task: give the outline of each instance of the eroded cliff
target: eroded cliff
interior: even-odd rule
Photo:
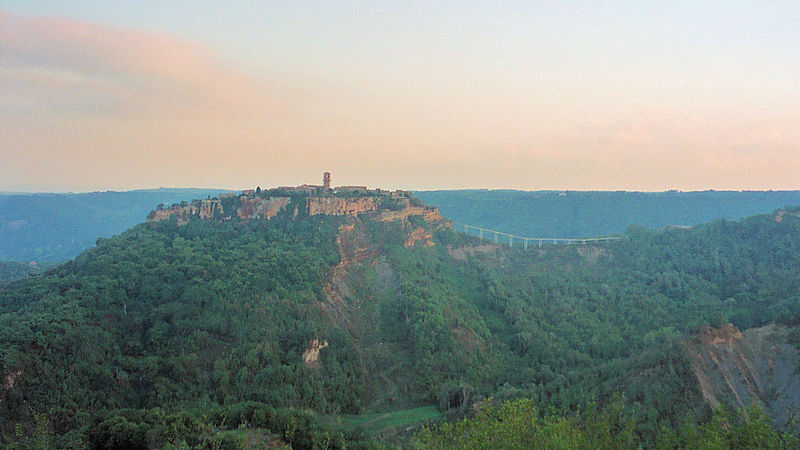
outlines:
[[[237,217],[241,219],[249,219],[264,218],[269,219],[277,215],[281,209],[289,205],[290,197],[266,197],[268,198],[242,196],[240,199],[240,206],[237,212]]]
[[[306,200],[306,207],[309,215],[333,215],[337,216],[344,215],[355,215],[363,213],[378,211],[380,204],[380,197],[357,197],[353,198],[339,197],[308,197]]]
[[[688,348],[693,358],[693,368],[705,400],[713,407],[724,405],[747,413],[747,408],[754,406],[762,407],[772,418],[775,425],[783,426],[791,414],[800,413],[800,377],[798,373],[798,350],[786,341],[791,329],[780,325],[773,325],[741,331],[729,324],[719,328],[706,328]]]
[[[407,225],[412,218],[418,218],[407,245],[413,245],[420,241],[429,245],[432,234],[426,231],[429,227],[420,227],[420,220],[429,225],[433,224],[437,227],[450,223],[439,214],[438,209],[429,207],[414,199],[411,194],[400,191],[394,192],[375,190],[366,195],[362,192],[353,192],[351,196],[346,193],[306,193],[298,195],[297,189],[286,192],[274,188],[271,192],[280,195],[271,195],[260,192],[248,191],[236,196],[199,200],[165,207],[161,206],[147,216],[147,221],[162,221],[175,217],[179,225],[187,224],[193,218],[204,220],[257,219],[270,219],[276,216],[286,208],[292,208],[292,217],[296,217],[302,212],[309,216],[323,215],[336,216],[357,216],[363,214],[379,214],[374,218],[384,222],[401,221]]]
[[[205,200],[195,200],[188,204],[176,204],[169,208],[161,208],[151,211],[147,217],[147,221],[157,221],[166,220],[173,216],[175,216],[179,224],[185,224],[193,217],[207,220],[215,217],[224,215],[225,211],[219,199],[207,199]]]

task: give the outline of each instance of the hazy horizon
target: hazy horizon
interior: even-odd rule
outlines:
[[[237,3],[215,8],[206,2],[139,2],[132,4],[61,0],[52,2],[6,2],[0,10],[0,191],[67,192],[144,189],[154,186],[216,186],[234,190],[254,186],[317,183],[323,171],[333,172],[334,183],[417,190],[456,189],[579,190],[617,191],[800,190],[800,60],[795,56],[800,45],[800,4],[789,2],[672,3],[668,4],[571,2],[555,4],[404,3]]]
[[[421,189],[402,189],[417,192],[456,191],[507,191],[532,193],[537,192],[573,192],[577,193],[584,192],[612,193],[616,192],[653,194],[666,193],[736,192],[791,192],[800,191],[800,189],[702,189],[684,190],[678,189],[656,190],[597,189],[526,189],[504,188],[490,188],[472,187],[467,188]],[[120,193],[127,192],[133,192],[167,190],[214,190],[235,192],[254,188],[257,186],[245,186],[238,188],[228,188],[193,186],[176,187],[172,186],[160,186],[126,189],[100,189],[80,191],[65,190],[61,191],[24,191],[0,190],[0,195],[71,194],[84,194],[114,192]],[[275,188],[279,185],[256,185],[264,189]],[[383,186],[366,186],[370,189],[380,188],[387,189]],[[314,184],[310,182],[301,184]]]

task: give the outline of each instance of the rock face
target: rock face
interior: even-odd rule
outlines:
[[[368,238],[360,222],[355,221],[355,223],[340,225],[337,240],[342,258],[339,265],[343,266],[361,261],[376,256],[381,253],[377,245]]]
[[[14,386],[18,378],[23,374],[22,370],[10,371],[3,379],[2,384],[2,390],[0,390],[0,404],[5,400],[5,395],[7,391],[11,390]]]
[[[775,222],[782,222],[784,216],[789,216],[800,217],[800,212],[793,212],[782,210],[776,212],[776,214],[774,218]]]
[[[344,196],[326,195],[309,195],[305,197],[305,211],[308,215],[357,216],[361,214],[374,213],[373,218],[384,222],[403,221],[405,226],[409,226],[409,218],[416,220],[406,245],[411,246],[421,242],[430,246],[432,235],[431,230],[451,225],[439,213],[438,208],[431,208],[413,200],[409,193],[391,193],[378,190],[371,195]],[[297,205],[297,201],[288,196],[262,196],[254,191],[244,193],[236,197],[228,197],[203,200],[195,200],[190,203],[175,204],[167,208],[160,207],[148,214],[147,221],[161,221],[175,217],[179,225],[187,224],[193,218],[205,220],[256,219],[269,219],[276,216],[285,208],[293,206],[295,218],[303,207]],[[427,224],[423,229],[421,220]]]
[[[800,379],[797,375],[798,365],[798,350],[786,342],[790,329],[776,324],[759,328],[749,329],[742,333],[731,324],[719,328],[707,328],[700,335],[697,341],[688,346],[693,360],[692,365],[704,398],[713,408],[722,404],[746,412],[747,408],[755,405],[763,408],[772,418],[775,426],[783,426],[791,413],[800,412]]]
[[[414,229],[409,233],[405,243],[403,244],[407,247],[411,247],[419,243],[424,246],[428,247],[434,245],[432,239],[434,234],[424,228],[420,227]]]
[[[416,206],[406,205],[405,207],[399,210],[385,210],[381,211],[380,220],[386,222],[398,220],[406,220],[411,216],[420,216],[426,222],[430,224],[439,223],[445,224],[444,223],[448,222],[439,212],[438,208],[423,206]]]
[[[356,215],[362,213],[378,211],[379,205],[378,197],[356,197],[352,198],[332,197],[308,197],[306,201],[307,210],[309,215],[333,215],[337,216],[344,215]]]
[[[319,361],[319,357],[320,351],[328,346],[328,342],[317,339],[313,339],[303,353],[302,358],[307,367],[317,369],[321,368],[321,364]]]
[[[180,226],[184,224],[194,217],[205,220],[217,218],[229,218],[235,211],[225,211],[221,199],[208,199],[206,200],[195,200],[190,204],[182,204],[174,205],[168,208],[160,208],[153,211],[147,217],[147,221],[157,221],[166,220],[175,215]],[[239,201],[239,206],[235,213],[239,219],[271,218],[278,214],[282,208],[288,205],[290,197],[269,197],[265,198],[254,196],[240,196]]]
[[[5,378],[3,384],[3,388],[7,390],[13,388],[17,379],[24,373],[20,370],[16,371],[11,371]]]
[[[270,197],[266,198],[241,196],[240,201],[240,207],[236,215],[241,219],[247,219],[264,218],[269,219],[277,215],[280,210],[288,205],[290,197]]]
[[[218,215],[220,216],[224,214],[224,209],[219,199],[209,199],[207,200],[194,200],[191,204],[179,205],[174,205],[167,209],[158,209],[151,212],[146,219],[149,221],[156,221],[166,220],[175,215],[179,224],[183,224],[188,223],[189,219],[194,216],[204,219],[211,219]]]

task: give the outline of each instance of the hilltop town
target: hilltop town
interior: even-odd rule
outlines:
[[[406,217],[410,215],[421,215],[431,218],[441,219],[437,208],[428,207],[414,197],[411,192],[400,190],[369,189],[365,186],[345,186],[331,187],[331,173],[324,172],[322,185],[305,184],[297,186],[284,186],[266,189],[257,188],[244,190],[240,194],[230,193],[221,194],[216,198],[201,199],[175,204],[168,207],[161,205],[147,216],[147,221],[160,221],[175,217],[179,225],[187,223],[191,218],[229,220],[233,218],[244,219],[269,219],[277,215],[281,210],[292,208],[293,217],[300,215],[356,215],[364,213],[380,212],[382,221]]]

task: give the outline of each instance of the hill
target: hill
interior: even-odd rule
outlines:
[[[766,191],[634,192],[474,190],[415,191],[416,196],[426,203],[439,207],[444,215],[457,222],[527,237],[577,238],[610,235],[623,233],[628,226],[640,225],[653,229],[669,226],[692,226],[718,219],[735,220],[789,206],[800,204],[800,191]]]
[[[230,407],[260,415],[262,427],[280,435],[274,438],[304,448],[314,439],[345,439],[343,434],[320,424],[302,411],[308,409],[320,414],[359,413],[376,393],[363,381],[367,373],[350,335],[334,325],[326,308],[326,278],[338,267],[372,254],[361,250],[347,233],[361,234],[366,226],[349,208],[339,215],[337,196],[326,198],[295,195],[271,219],[237,220],[234,206],[215,219],[196,216],[179,221],[174,216],[140,225],[112,239],[100,239],[97,246],[40,277],[21,280],[0,291],[0,374],[4,381],[0,401],[4,437],[15,436],[15,424],[22,426],[23,434],[32,433],[40,418],[57,437],[57,446],[99,445],[150,446],[146,431],[158,416],[191,423],[176,437],[163,430],[153,438],[157,443],[186,441],[193,445],[211,445],[215,430],[233,420]],[[392,223],[400,229],[391,235],[405,243],[427,242],[436,228],[447,224],[437,213],[401,197],[351,197],[357,205],[367,198],[381,205],[367,214],[369,227]],[[232,205],[258,198],[245,195],[223,199]],[[334,206],[321,214],[309,215],[310,207]],[[290,420],[299,430],[288,433],[285,423]],[[413,387],[420,384],[410,375],[407,383]],[[219,416],[205,416],[217,408]],[[176,215],[184,206],[175,204]]]
[[[162,203],[169,204],[183,200],[217,195],[222,190],[206,189],[163,189],[116,192],[111,191],[73,194],[0,194],[0,261],[15,261],[60,262],[74,257],[82,251],[94,245],[97,239],[118,234],[139,223],[154,206]]]
[[[629,228],[624,239],[610,243],[525,250],[503,248],[457,233],[437,211],[402,193],[374,192],[319,194],[272,190],[164,207],[151,212],[149,221],[111,238],[45,274],[12,283],[0,290],[0,422],[8,446],[33,437],[61,447],[129,448],[180,445],[215,448],[223,444],[239,448],[289,443],[298,448],[369,446],[368,428],[386,442],[408,442],[409,420],[434,420],[429,405],[448,416],[467,414],[491,397],[497,401],[527,398],[541,407],[592,424],[591,412],[617,410],[629,427],[631,444],[652,446],[691,423],[701,427],[713,418],[688,347],[698,332],[730,322],[742,330],[779,322],[792,326],[799,318],[800,218],[794,210],[735,221],[718,221],[688,229]],[[388,426],[371,429],[377,421],[386,421]]]
[[[654,229],[669,225],[694,225],[720,218],[737,219],[800,203],[800,191],[767,191],[735,192],[719,191],[644,193],[630,192],[590,192],[450,190],[416,192],[416,196],[423,201],[440,208],[444,215],[458,222],[530,237],[582,237],[623,233],[628,226],[638,224]],[[0,194],[0,261],[60,262],[74,257],[82,251],[94,245],[97,238],[118,234],[139,223],[157,205],[214,197],[225,191],[210,189],[158,189],[122,192],[101,192],[74,194]]]

